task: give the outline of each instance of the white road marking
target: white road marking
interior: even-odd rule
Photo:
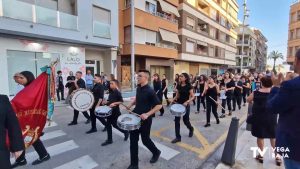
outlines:
[[[59,137],[67,134],[61,130],[56,130],[51,132],[47,132],[41,137],[40,137],[42,141],[48,140]]]
[[[79,158],[64,164],[53,169],[84,169],[82,168],[87,169],[92,169],[98,166],[98,165],[90,156],[87,155],[83,156]]]
[[[48,128],[52,127],[57,126],[57,123],[56,123],[52,121],[51,122],[49,127],[49,122],[46,122],[44,129],[45,127],[45,129]]]

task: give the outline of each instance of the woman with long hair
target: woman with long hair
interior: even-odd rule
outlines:
[[[173,101],[174,102],[178,102],[176,103],[183,104],[186,108],[186,112],[184,116],[183,117],[183,121],[189,130],[189,137],[192,137],[193,135],[194,128],[192,126],[189,119],[190,111],[190,103],[194,98],[194,94],[192,86],[190,83],[189,75],[186,73],[182,73],[179,78],[179,85],[177,86],[177,90],[176,95]],[[170,143],[176,143],[181,141],[180,128],[180,121],[181,117],[175,117],[175,130],[176,138]]]
[[[165,74],[163,74],[162,77],[162,92],[164,97],[165,97],[167,104],[168,107],[170,103],[171,102],[169,102],[167,94],[168,94],[168,79],[167,79]]]
[[[207,84],[207,77],[204,75],[200,75],[198,79],[195,84],[195,87],[196,93],[200,93],[199,97],[198,95],[197,98],[197,109],[196,114],[199,113],[200,109],[200,103],[202,103],[204,110],[205,111],[206,111],[205,96],[206,95],[202,96],[202,94]]]
[[[177,89],[177,87],[179,84],[179,74],[176,74],[175,77],[173,85],[173,90],[174,94],[173,92],[173,98],[175,98]]]
[[[50,159],[50,156],[45,147],[39,137],[33,144],[32,144],[35,150],[38,154],[39,155],[39,159],[35,160],[32,164],[32,165],[36,165],[41,163]],[[28,71],[24,71],[20,73],[20,77],[19,78],[18,83],[24,86],[25,87],[32,83],[35,79],[35,78],[32,72]],[[27,163],[25,156],[25,149],[20,156],[16,160],[12,167],[13,168],[20,166],[26,165]]]
[[[162,88],[162,84],[160,79],[159,74],[155,73],[153,76],[153,84],[154,90],[156,93],[161,103],[162,103],[163,95]],[[160,110],[160,116],[163,116],[164,112],[164,108],[162,107]]]
[[[225,87],[226,95],[227,106],[229,111],[229,116],[233,115],[232,114],[232,104],[233,94],[235,87],[235,83],[232,78],[231,73],[227,71],[224,75],[224,77],[223,82],[222,82]],[[225,116],[225,114],[224,114],[220,116],[220,118],[224,118]]]
[[[220,123],[217,112],[217,106],[218,106],[216,102],[214,101],[217,101],[218,97],[219,90],[219,86],[214,82],[214,79],[211,75],[208,79],[208,82],[205,88],[203,93],[202,94],[202,98],[205,94],[206,96],[207,109],[206,112],[206,119],[207,119],[206,123],[204,127],[208,127],[210,126],[210,122],[211,110],[216,119],[216,123],[218,124]]]

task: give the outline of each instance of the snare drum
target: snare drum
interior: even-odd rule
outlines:
[[[78,89],[74,91],[73,92],[70,96],[70,103],[71,107],[78,111],[82,112],[87,111],[92,108],[93,105],[95,100],[93,95],[92,92],[89,91],[85,89]]]
[[[98,106],[100,107],[96,107],[95,110],[95,115],[98,117],[106,117],[111,116],[112,112],[112,108],[111,108],[108,106]]]
[[[173,104],[170,108],[170,110],[171,114],[177,117],[179,117],[185,115],[186,111],[186,107],[184,105],[180,104]]]
[[[194,96],[196,97],[200,96],[200,93],[195,93]]]
[[[124,130],[130,131],[139,129],[141,125],[141,118],[135,115],[131,114],[123,114],[118,117],[117,122],[118,127]]]

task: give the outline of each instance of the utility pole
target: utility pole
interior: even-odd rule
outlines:
[[[134,33],[135,27],[135,15],[134,4],[134,0],[131,0],[131,88],[133,92],[135,87],[135,81],[134,83],[135,77],[135,45],[134,47],[135,43],[135,39],[134,37],[135,31]]]
[[[247,0],[244,0],[243,6],[244,8],[243,22],[242,27],[242,53],[241,57],[240,70],[241,75],[243,71],[243,65],[244,49],[245,33],[245,21],[246,19],[249,15],[246,13],[248,12],[246,4]]]

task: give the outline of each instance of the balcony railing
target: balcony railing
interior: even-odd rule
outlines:
[[[161,18],[166,20],[177,24],[178,22],[178,20],[171,17],[165,14],[155,11],[151,11],[148,9],[145,10],[145,11],[150,14]]]
[[[237,43],[238,44],[242,44],[243,43],[242,40],[238,40]],[[249,41],[248,40],[244,40],[244,44],[249,44]]]
[[[67,29],[77,30],[78,28],[78,17],[74,15],[72,15],[58,11],[39,6],[15,0],[4,0],[0,0],[0,4],[1,2],[2,1],[2,7],[3,15],[5,17],[10,18],[27,21],[51,26],[56,27]]]
[[[177,45],[173,45],[162,43],[156,43],[155,46],[157,47],[166,48],[173,49],[177,49]]]
[[[99,37],[103,38],[107,38],[110,39],[111,37],[110,26],[111,25],[107,24],[101,22],[95,21],[93,23],[93,35]]]

